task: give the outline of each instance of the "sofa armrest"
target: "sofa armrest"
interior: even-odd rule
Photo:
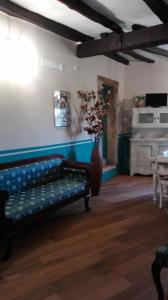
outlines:
[[[5,213],[5,204],[9,196],[9,193],[8,192],[4,190],[0,190],[0,217],[2,218],[6,218]]]
[[[91,191],[92,196],[93,195],[98,195],[94,193],[97,187],[97,185],[94,179],[94,167],[92,163],[76,162],[68,160],[64,160],[63,163],[63,167],[71,169],[84,170],[87,172],[89,186]]]
[[[91,167],[92,169],[92,165],[91,163],[77,162],[72,161],[68,160],[64,160],[63,163],[63,167],[74,169],[78,169],[85,170],[89,172],[90,172]]]

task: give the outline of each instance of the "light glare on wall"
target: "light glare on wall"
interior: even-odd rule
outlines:
[[[35,76],[37,73],[37,62],[38,64],[37,54],[35,50],[29,42],[23,39],[17,39],[13,37],[0,37],[0,80],[3,81],[9,81],[14,82],[20,84],[26,84],[30,82]]]

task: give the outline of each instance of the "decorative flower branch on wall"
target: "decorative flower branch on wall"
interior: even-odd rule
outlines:
[[[100,96],[101,97],[97,98],[96,92],[92,90],[80,90],[76,92],[82,101],[81,108],[85,115],[85,119],[87,124],[87,126],[83,129],[88,132],[89,135],[93,135],[95,139],[95,142],[99,142],[102,135],[105,129],[105,126],[103,121],[105,116],[107,115],[108,109],[111,103],[112,102],[108,99],[104,99]]]

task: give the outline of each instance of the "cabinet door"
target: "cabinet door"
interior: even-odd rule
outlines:
[[[151,158],[154,154],[155,152],[155,148],[153,143],[151,142],[146,142],[144,139],[144,142],[136,140],[131,140],[131,144],[130,161],[131,162],[130,167],[130,174],[131,176],[135,174],[149,175],[152,174],[152,165]]]
[[[145,174],[143,175],[151,174],[152,164],[150,158],[152,155],[152,145],[139,145],[137,150],[137,167],[139,171],[140,174]]]
[[[152,174],[152,164],[150,158],[152,155],[153,150],[152,149],[152,145],[138,144],[137,142],[136,144],[132,143],[131,148],[131,175],[137,174],[148,175]]]
[[[133,127],[143,128],[148,127],[155,127],[156,125],[156,111],[153,109],[147,109],[143,108],[141,109],[134,109],[133,112]]]
[[[158,147],[158,155],[161,156],[167,156],[168,152],[168,143],[164,145],[160,145],[156,146]]]
[[[168,109],[166,108],[162,109],[164,108],[160,109],[157,111],[156,122],[156,126],[158,127],[167,128],[168,126]]]

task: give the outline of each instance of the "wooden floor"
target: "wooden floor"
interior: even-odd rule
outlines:
[[[17,238],[14,254],[10,260],[0,265],[0,300],[97,300],[143,300],[157,300],[156,293],[150,272],[150,268],[156,247],[163,243],[168,242],[168,216],[152,203],[152,177],[139,177],[119,176],[104,184],[100,196],[92,200],[92,210],[88,213],[83,213],[83,201],[79,201],[72,205],[58,212],[41,226],[34,226],[31,231]],[[164,270],[162,275],[165,288],[168,277],[168,271]]]

